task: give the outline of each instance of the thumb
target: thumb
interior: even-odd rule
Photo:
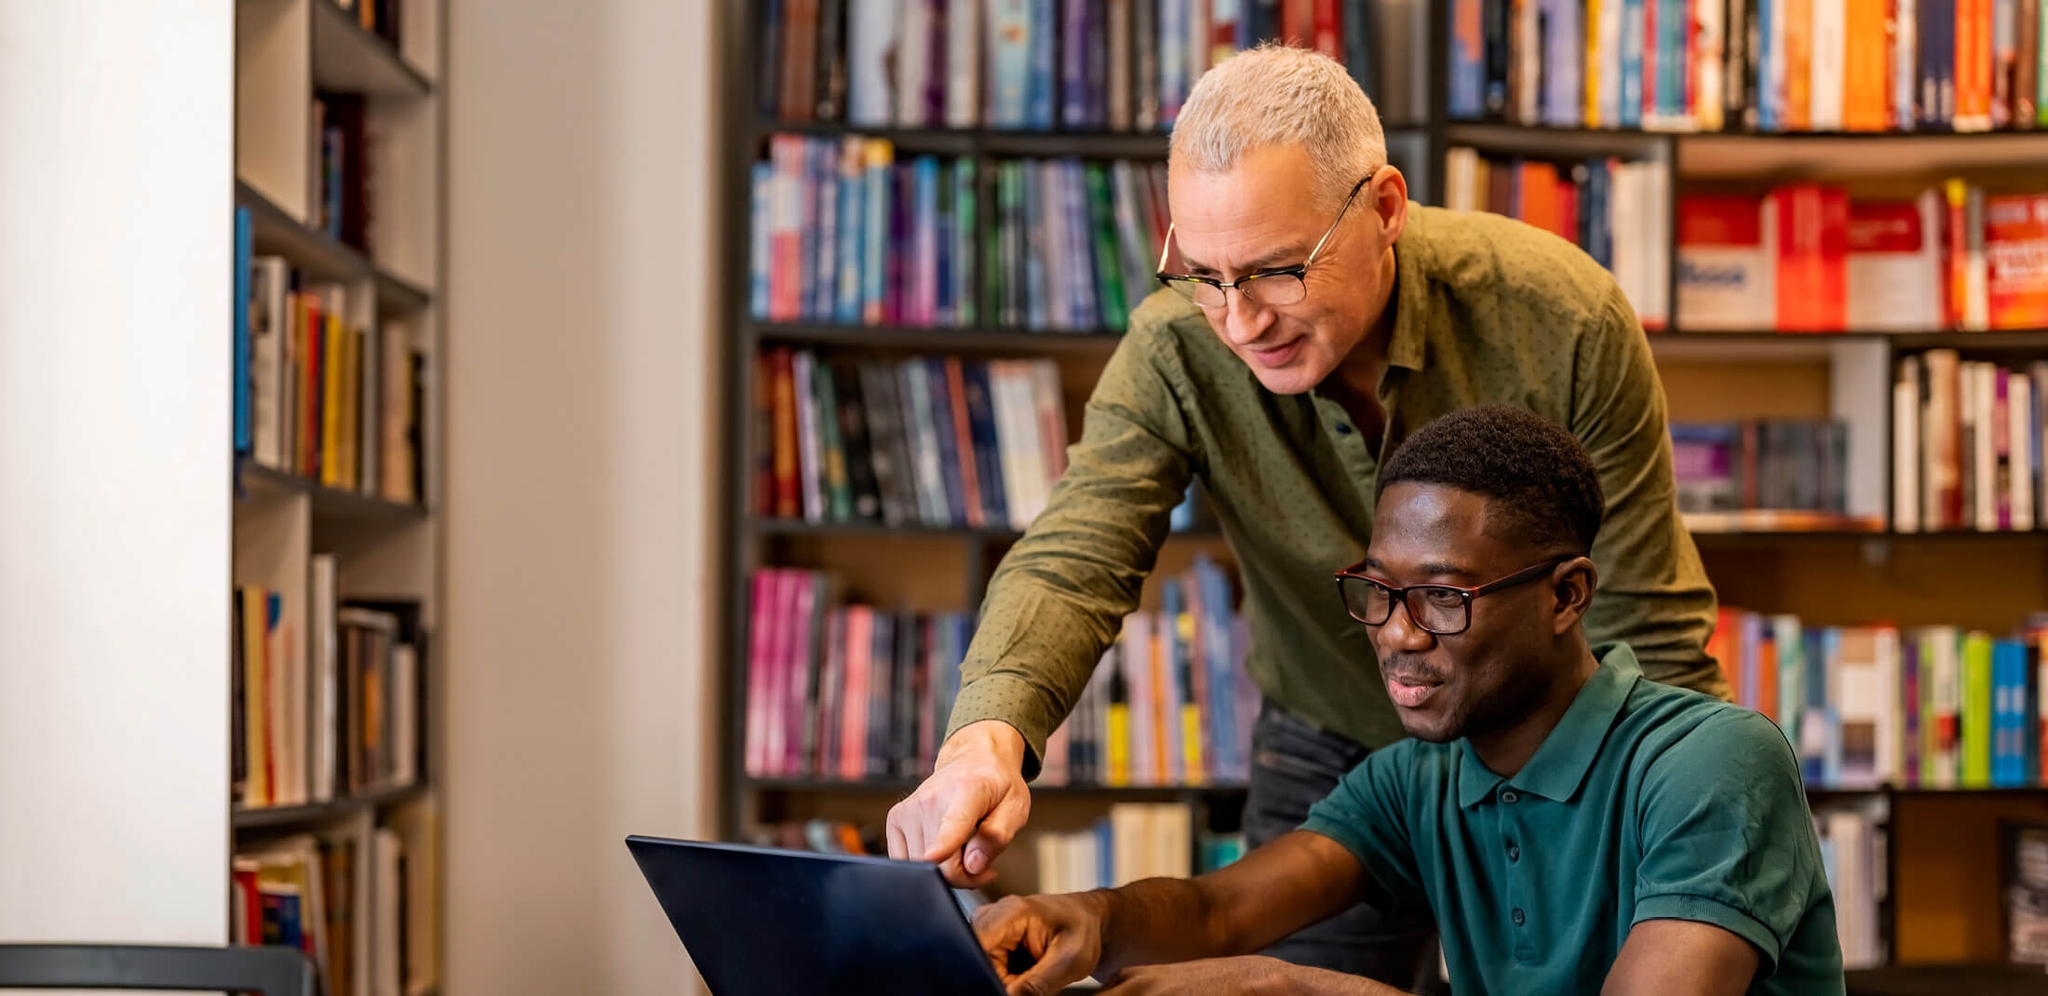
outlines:
[[[954,855],[964,847],[990,809],[991,802],[987,788],[984,783],[974,782],[966,785],[947,802],[923,857],[924,861],[942,861]]]
[[[1009,846],[1028,819],[1029,811],[1029,789],[1019,786],[1004,795],[981,822],[968,847],[962,864],[969,875],[980,875]]]

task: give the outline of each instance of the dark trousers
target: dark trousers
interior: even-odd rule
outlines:
[[[1333,790],[1340,778],[1366,757],[1368,749],[1343,737],[1321,731],[1275,704],[1263,704],[1253,731],[1248,797],[1242,825],[1248,850],[1295,829],[1306,819],[1309,808]],[[1282,940],[1263,953],[1291,962],[1363,976],[1409,992],[1439,992],[1434,922],[1426,915],[1388,915],[1362,904]]]

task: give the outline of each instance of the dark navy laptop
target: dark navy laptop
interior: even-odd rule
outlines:
[[[714,996],[808,996],[846,994],[1003,996],[1004,989],[977,940],[959,900],[933,863],[634,836],[625,841],[686,949]]]

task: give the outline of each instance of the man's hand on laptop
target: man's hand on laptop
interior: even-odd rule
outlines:
[[[993,863],[1027,821],[1030,805],[1029,790],[1022,776],[1025,745],[1022,735],[1008,723],[990,719],[961,728],[940,748],[932,774],[909,797],[896,804],[888,815],[886,833],[890,858],[938,862],[946,879],[957,888],[979,888],[994,880]]]
[[[975,911],[974,928],[1009,996],[1053,996],[1067,986],[1087,978],[1096,970],[1100,956],[1106,893],[1100,891],[1023,897],[1011,896]]]

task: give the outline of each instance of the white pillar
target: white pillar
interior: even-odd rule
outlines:
[[[0,939],[223,943],[227,928],[230,493],[229,488],[233,0],[0,0]]]

